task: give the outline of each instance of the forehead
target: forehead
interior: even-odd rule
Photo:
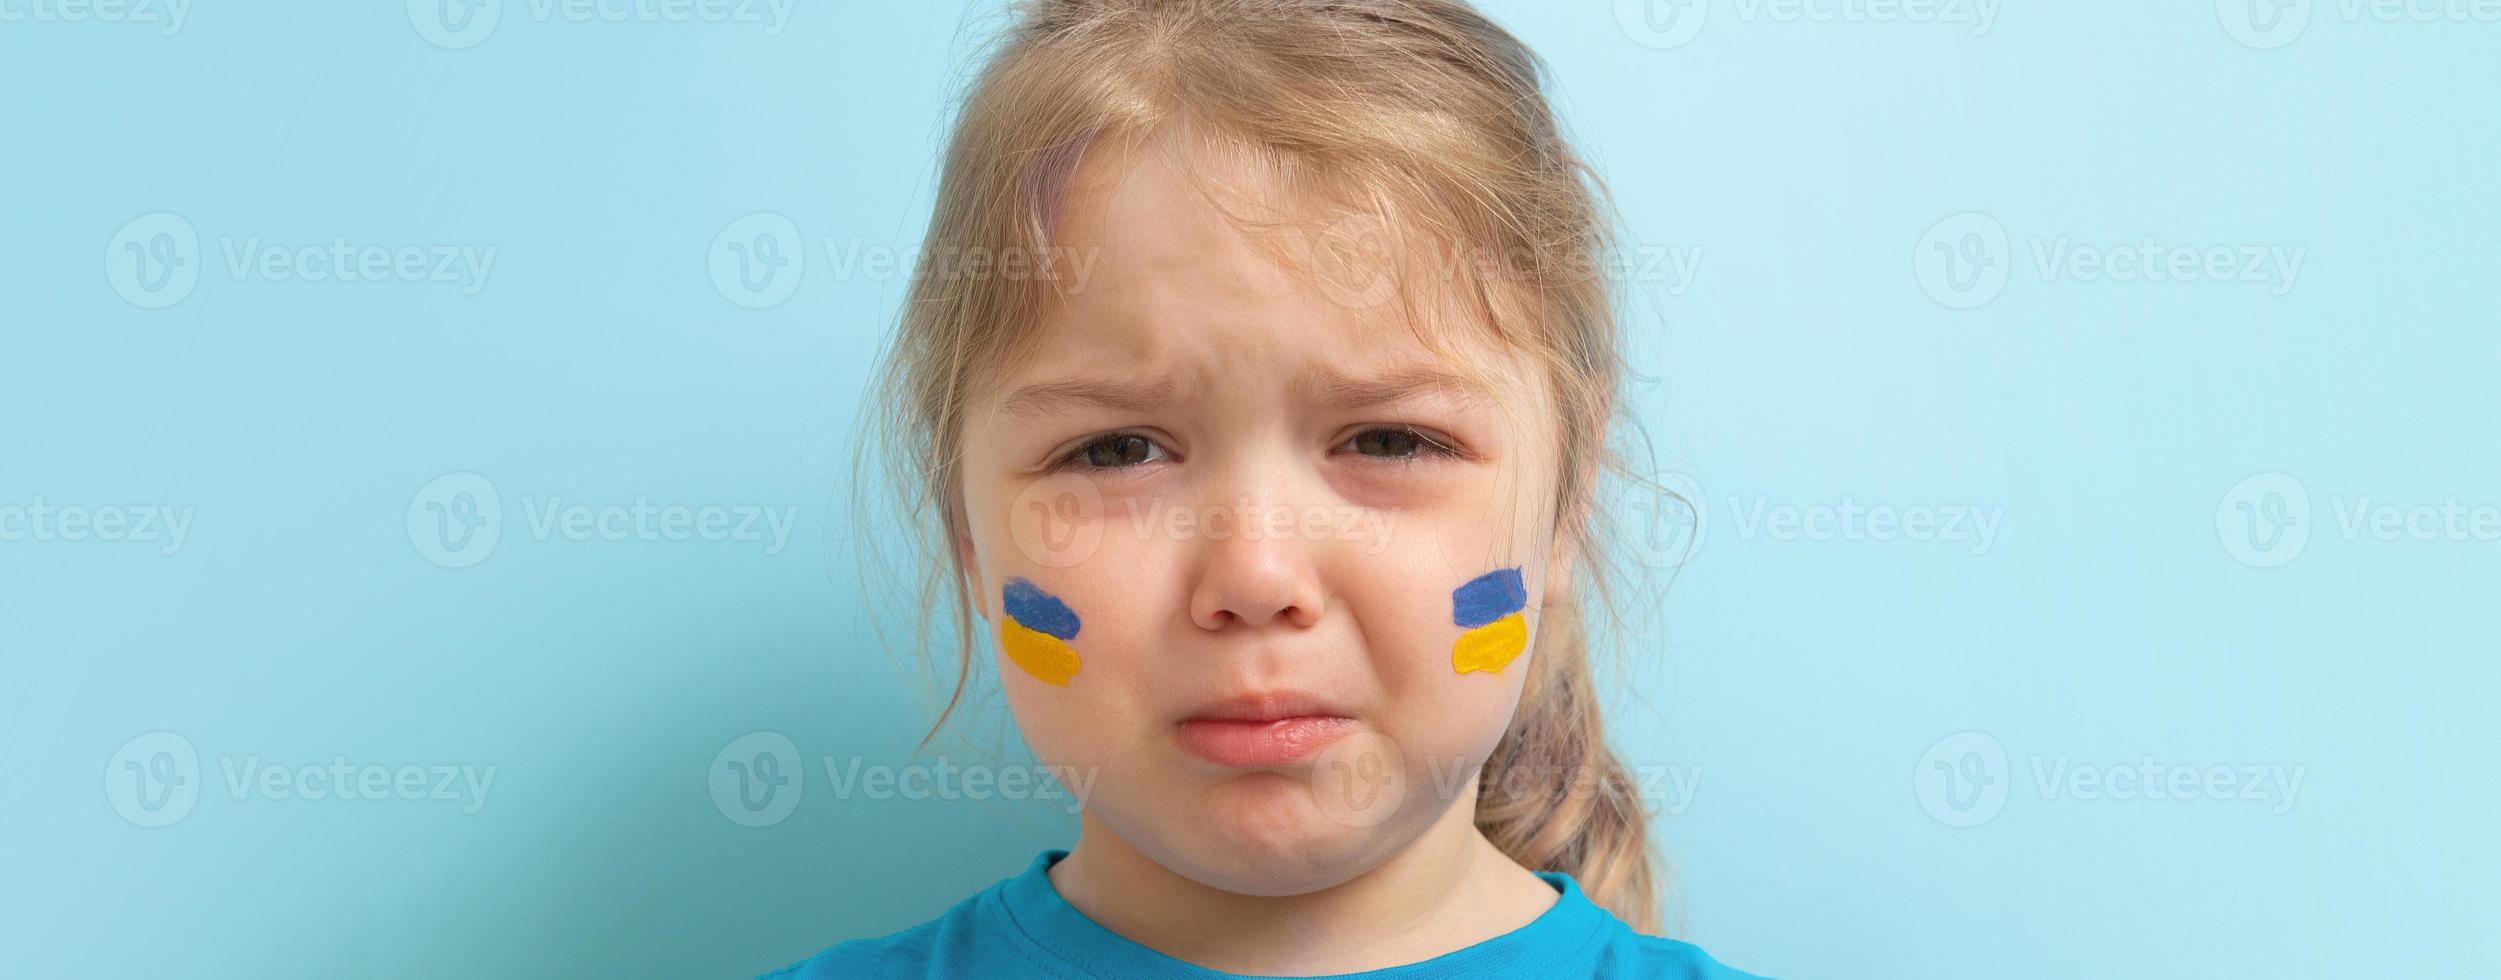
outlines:
[[[1057,209],[1053,243],[1090,267],[1081,284],[1053,298],[1041,316],[1031,356],[1006,367],[1012,375],[1094,366],[1109,356],[1129,368],[1154,367],[1207,382],[1305,372],[1315,367],[1350,376],[1438,365],[1465,373],[1497,370],[1506,360],[1465,280],[1402,252],[1392,268],[1377,219],[1289,181],[1274,168],[1246,156],[1185,138],[1109,142],[1091,149],[1070,179]]]

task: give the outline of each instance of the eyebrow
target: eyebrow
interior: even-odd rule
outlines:
[[[1063,414],[1086,407],[1105,408],[1137,414],[1151,413],[1172,403],[1178,393],[1178,385],[1169,378],[1149,380],[1073,379],[1024,385],[1002,402],[1002,413],[1012,419],[1026,419]],[[1413,368],[1394,371],[1379,377],[1350,377],[1329,372],[1310,376],[1305,386],[1309,398],[1319,404],[1341,409],[1358,409],[1393,403],[1423,394],[1443,395],[1470,403],[1492,403],[1496,400],[1492,392],[1475,379],[1432,368]]]
[[[1316,377],[1309,387],[1311,396],[1319,403],[1343,409],[1363,408],[1392,403],[1423,394],[1449,396],[1465,402],[1490,403],[1496,400],[1491,392],[1478,380],[1432,368],[1412,368],[1393,371],[1383,376],[1358,378],[1329,374]]]
[[[1002,410],[1007,416],[1020,419],[1062,414],[1079,407],[1102,407],[1135,413],[1150,412],[1171,402],[1178,387],[1170,380],[1121,380],[1073,379],[1030,385],[1020,388],[1005,400]]]

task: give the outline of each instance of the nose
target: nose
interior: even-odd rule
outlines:
[[[1272,496],[1238,498],[1227,504],[1202,506],[1199,576],[1190,598],[1190,616],[1199,627],[1213,631],[1237,626],[1255,628],[1277,623],[1304,629],[1318,624],[1326,602],[1316,551],[1321,543],[1302,539],[1299,509],[1279,502]]]

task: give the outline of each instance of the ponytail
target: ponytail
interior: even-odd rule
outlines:
[[[1662,927],[1661,878],[1648,830],[1648,815],[1633,780],[1608,746],[1585,634],[1576,603],[1551,604],[1541,622],[1531,673],[1513,722],[1481,771],[1475,824],[1500,850],[1528,868],[1569,873],[1590,899],[1641,933],[1658,934]]]

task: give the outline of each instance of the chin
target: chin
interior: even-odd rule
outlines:
[[[1371,826],[1358,826],[1335,817],[1314,800],[1309,776],[1265,771],[1236,776],[1186,799],[1170,801],[1166,812],[1145,835],[1129,837],[1135,846],[1168,868],[1202,884],[1237,894],[1275,897],[1305,894],[1338,885],[1378,866],[1420,834],[1431,821],[1431,813],[1401,812]]]

